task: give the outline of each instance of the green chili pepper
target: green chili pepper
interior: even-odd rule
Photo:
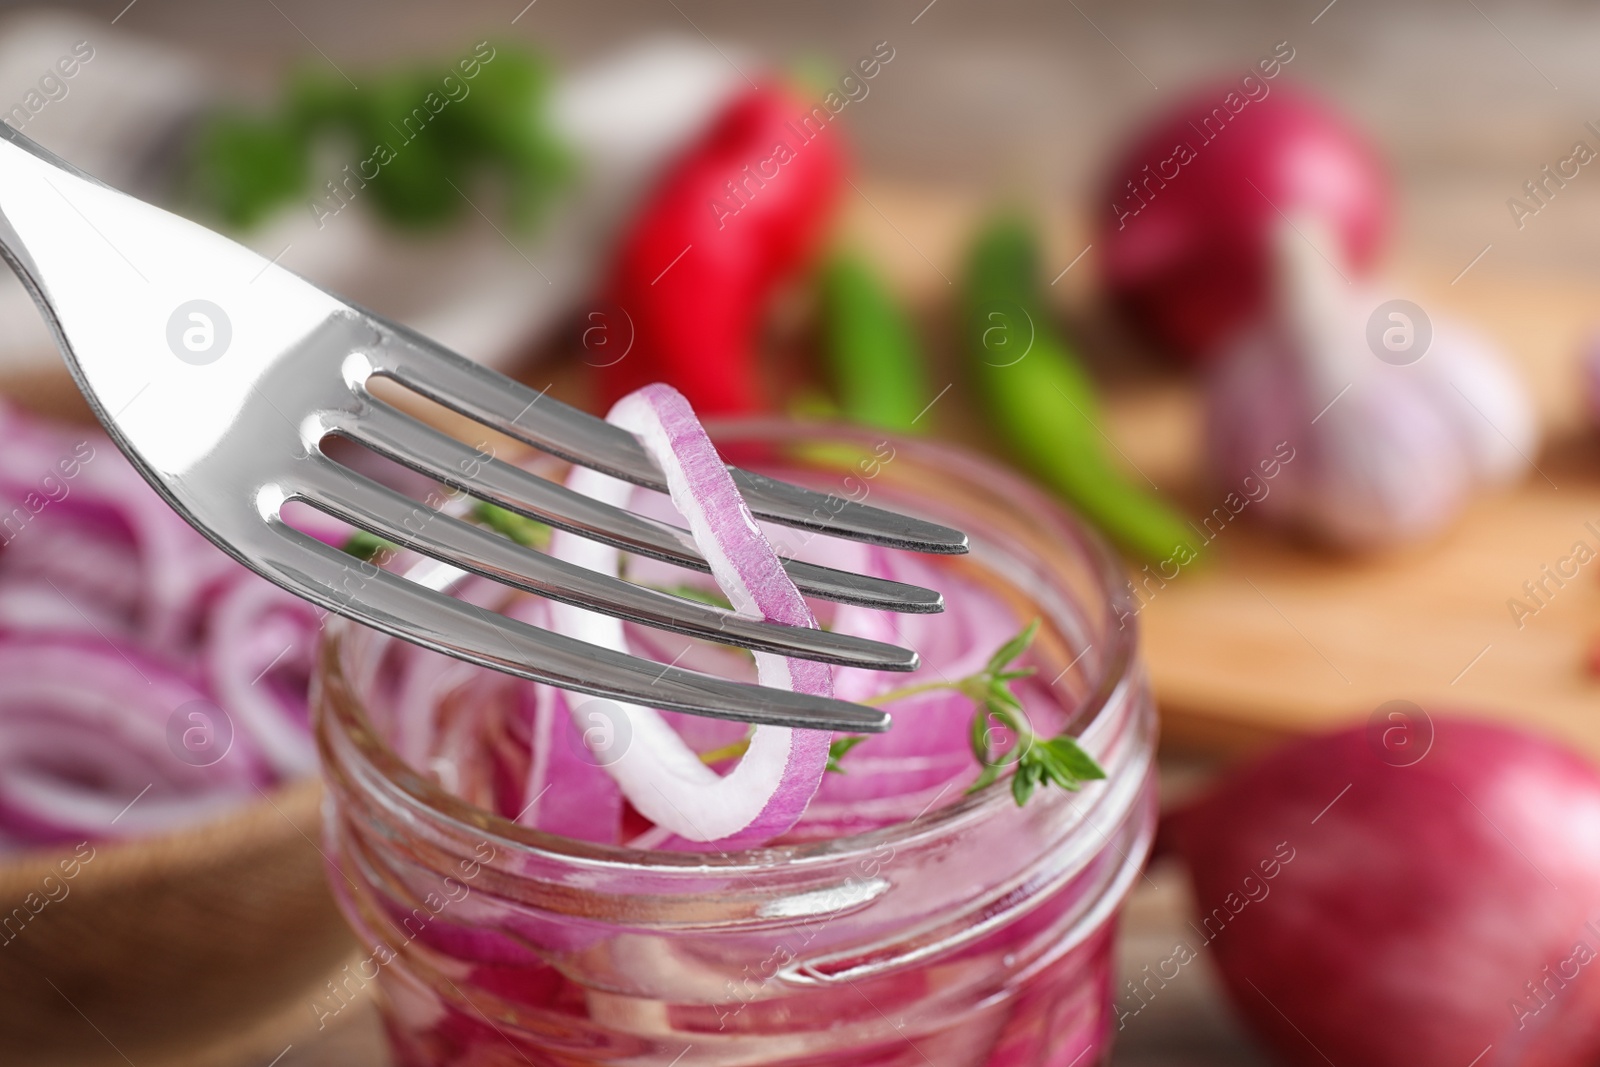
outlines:
[[[1125,475],[1109,458],[1110,443],[1100,429],[1100,414],[1093,383],[1065,342],[1055,333],[1038,282],[1036,244],[1024,221],[1005,217],[991,224],[981,235],[971,255],[964,314],[972,377],[995,431],[1025,466],[1058,492],[1124,550],[1143,559],[1187,564],[1196,556],[1190,526],[1180,514]]]
[[[831,259],[823,268],[821,279],[824,350],[840,400],[842,414],[852,421],[910,434],[919,428],[914,424],[927,407],[929,396],[924,360],[910,323],[880,279],[860,256],[843,253]]]

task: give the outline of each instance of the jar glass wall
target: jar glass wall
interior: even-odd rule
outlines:
[[[331,984],[318,1012],[339,1013],[361,987],[375,981],[398,1064],[415,1067],[450,1064],[883,1065],[1090,1067],[1106,1058],[1112,1023],[1112,947],[1116,914],[1148,851],[1155,819],[1154,714],[1139,662],[1119,564],[1102,545],[1036,490],[987,462],[941,445],[789,423],[744,423],[712,428],[729,462],[958,526],[972,537],[972,554],[936,561],[1043,623],[1031,655],[1064,723],[1108,773],[1075,793],[1046,788],[1019,809],[1004,779],[971,795],[940,796],[918,815],[866,832],[729,853],[652,851],[570,840],[522,827],[443,788],[437,767],[418,771],[394,754],[397,697],[382,668],[393,639],[353,625],[331,627],[316,682],[317,728],[327,782],[332,886],[367,953]]]

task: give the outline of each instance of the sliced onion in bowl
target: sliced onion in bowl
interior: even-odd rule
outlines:
[[[313,774],[318,766],[308,720],[307,691],[320,624],[318,608],[256,576],[242,571],[217,597],[210,614],[203,663],[207,682],[216,697],[256,739],[273,770],[285,778]]]
[[[20,845],[72,840],[137,837],[200,822],[219,811],[256,796],[255,788],[272,780],[251,741],[194,683],[174,668],[130,646],[75,636],[24,636],[0,641],[0,844]]]

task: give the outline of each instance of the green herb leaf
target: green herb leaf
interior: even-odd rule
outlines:
[[[359,560],[370,561],[381,552],[393,550],[398,552],[398,546],[367,531],[356,531],[342,546],[343,551]]]
[[[1000,646],[990,659],[987,665],[986,674],[997,674],[1003,670],[1023,653],[1031,644],[1040,626],[1040,620],[1036,617],[1019,633]]]
[[[1018,807],[1025,806],[1044,776],[1037,764],[1027,760],[1019,760],[1011,782],[1012,793]]]
[[[1049,753],[1052,759],[1058,762],[1064,771],[1080,781],[1101,780],[1106,777],[1106,773],[1088,752],[1083,750],[1076,739],[1068,735],[1063,734],[1043,743],[1042,747]]]
[[[1066,791],[1076,791],[1081,787],[1082,781],[1071,773],[1061,762],[1049,754],[1042,743],[1040,749],[1041,754],[1032,761],[1044,778]]]
[[[979,776],[967,790],[968,795],[978,792],[999,779],[1002,769],[1002,765],[988,762]]]
[[[543,59],[508,42],[482,45],[469,56],[421,66],[408,64],[360,75],[361,90],[315,67],[293,74],[277,107],[259,115],[225,110],[208,118],[198,133],[187,179],[193,197],[232,226],[247,229],[299,200],[321,223],[357,199],[393,225],[415,229],[447,222],[469,213],[468,195],[485,180],[496,182],[514,227],[532,225],[574,170],[572,158],[554,131],[548,107],[552,77]],[[328,172],[312,174],[312,161],[330,160]]]
[[[972,717],[969,728],[969,744],[976,761],[988,768],[991,764],[989,737],[989,713],[986,706],[981,712]]]
[[[1002,684],[992,686],[985,696],[984,702],[990,713],[1001,719],[1002,723],[1020,732],[1017,720],[1024,713],[1019,699],[1007,688]]]
[[[547,548],[552,530],[548,525],[487,502],[477,502],[472,511],[472,519],[525,547]]]
[[[835,739],[830,743],[828,760],[825,771],[842,774],[846,772],[840,763],[844,756],[855,747],[868,739],[868,735],[852,735]]]
[[[1105,772],[1069,734],[1043,740],[1032,731],[1022,702],[1010,688],[1011,682],[1037,673],[1034,667],[1012,667],[1013,662],[1029,649],[1041,623],[1037,618],[996,650],[982,671],[961,680],[914,684],[869,698],[868,703],[881,705],[931,690],[951,690],[965,695],[976,706],[969,727],[969,747],[983,769],[967,791],[971,794],[996,783],[1008,767],[1012,769],[1011,793],[1019,806],[1026,804],[1041,786],[1052,785],[1073,792],[1086,781],[1105,778]],[[995,732],[998,727],[1012,735],[1010,746],[997,753]],[[837,769],[831,759],[829,769]]]
[[[246,229],[262,223],[276,207],[303,194],[309,183],[309,146],[293,125],[278,118],[260,118],[224,110],[213,115],[199,127],[191,160],[190,184],[193,194],[209,203],[222,220],[232,227]]]

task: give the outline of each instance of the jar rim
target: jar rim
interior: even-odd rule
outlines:
[[[411,768],[372,728],[363,705],[343,669],[342,653],[346,640],[366,630],[352,620],[330,616],[318,652],[314,686],[317,742],[325,765],[334,759],[323,727],[332,719],[358,759],[392,790],[390,797],[419,814],[503,847],[585,865],[614,869],[711,868],[731,870],[836,862],[887,844],[905,844],[931,834],[948,833],[1014,802],[1005,777],[955,801],[906,821],[827,839],[724,851],[688,852],[647,849],[578,840],[523,825],[461,799]],[[965,448],[947,443],[888,435],[850,424],[761,417],[706,420],[706,428],[714,439],[820,438],[864,444],[887,440],[936,466],[1022,502],[1039,523],[1054,527],[1086,564],[1098,594],[1122,625],[1106,632],[1107,650],[1092,686],[1068,717],[1068,730],[1076,735],[1091,729],[1107,714],[1123,705],[1126,691],[1136,683],[1137,615],[1121,609],[1130,603],[1120,559],[1101,535],[1021,475]],[[1031,803],[1065,803],[1067,794],[1052,789]]]

